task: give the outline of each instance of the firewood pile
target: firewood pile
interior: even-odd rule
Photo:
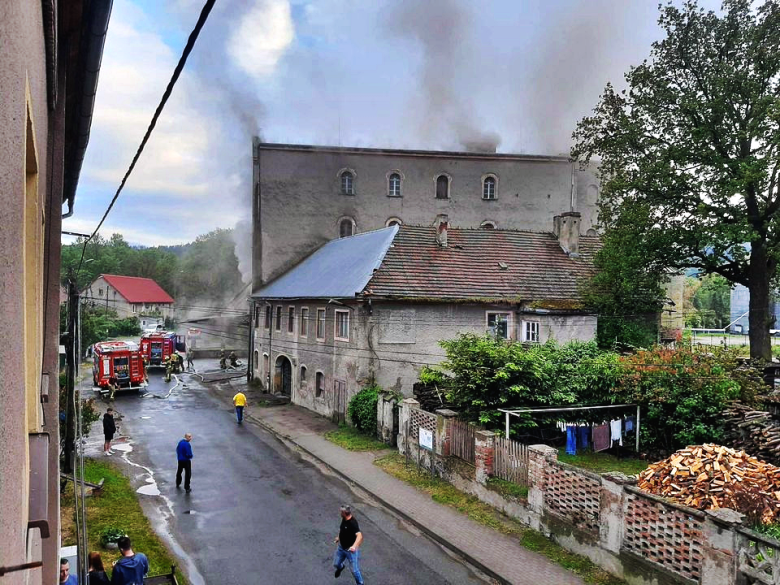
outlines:
[[[746,451],[772,464],[780,465],[780,423],[768,412],[754,409],[738,402],[732,402],[723,413],[726,426],[726,435],[723,442],[730,447]]]
[[[760,511],[761,522],[771,523],[780,518],[780,468],[762,461],[744,452],[713,444],[691,446],[678,451],[669,458],[651,465],[639,475],[638,487],[644,491],[661,496],[683,505],[702,510],[708,509],[729,508],[750,515],[754,510],[744,509],[748,506],[754,509],[756,496],[761,502]],[[749,494],[754,501],[744,495]]]

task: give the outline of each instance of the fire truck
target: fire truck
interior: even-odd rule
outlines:
[[[179,336],[172,332],[167,332],[161,331],[159,332],[143,334],[140,340],[140,355],[146,359],[147,366],[162,366],[166,358],[177,351],[185,351],[185,344],[182,336]]]
[[[99,342],[94,345],[93,380],[95,385],[103,389],[108,388],[110,376],[114,376],[117,380],[120,388],[134,389],[143,387],[145,379],[144,364],[137,344],[129,341],[111,341],[109,342]]]

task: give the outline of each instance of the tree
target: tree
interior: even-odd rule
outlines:
[[[702,325],[707,328],[724,328],[730,322],[730,298],[731,286],[725,278],[717,274],[710,274],[703,277],[700,284],[693,297],[693,305],[699,314]]]
[[[780,67],[780,3],[770,0],[755,9],[749,0],[724,0],[722,15],[700,9],[695,0],[689,0],[681,6],[662,6],[659,22],[667,37],[653,44],[650,58],[626,73],[627,90],[618,91],[608,84],[592,116],[584,118],[577,126],[572,155],[584,163],[599,157],[602,182],[600,217],[606,233],[617,228],[634,232],[642,253],[654,264],[672,268],[697,268],[706,273],[719,274],[732,283],[744,284],[750,291],[749,314],[751,357],[771,359],[769,328],[770,289],[780,255]]]

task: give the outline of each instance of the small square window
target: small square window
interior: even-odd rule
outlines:
[[[498,338],[505,339],[510,339],[510,332],[511,314],[506,312],[487,312],[487,329],[490,334]]]
[[[335,338],[344,341],[349,341],[349,312],[337,310],[335,313]]]
[[[539,337],[540,323],[537,321],[525,321],[523,327],[523,342],[530,342],[534,343],[539,342]]]

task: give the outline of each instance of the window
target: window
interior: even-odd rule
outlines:
[[[334,335],[337,340],[349,341],[349,311],[335,310],[335,333]]]
[[[388,178],[388,196],[395,197],[401,197],[401,175],[398,173],[391,173]]]
[[[136,313],[137,309],[137,305],[136,304],[132,304],[132,312],[135,313]]]
[[[510,339],[511,327],[511,314],[506,312],[487,312],[487,329],[490,334],[502,339]]]
[[[398,226],[402,225],[403,223],[401,219],[396,217],[390,217],[386,222],[386,227],[389,227],[397,225]]]
[[[294,314],[295,310],[294,307],[289,307],[288,310],[288,325],[287,329],[288,333],[294,333]]]
[[[305,383],[307,374],[307,370],[306,366],[301,366],[300,371],[300,381]]]
[[[265,326],[266,330],[271,328],[272,318],[272,307],[269,305],[266,306],[265,317]]]
[[[276,310],[276,322],[275,327],[276,331],[281,331],[282,311],[282,307],[277,305]]]
[[[341,193],[347,195],[354,195],[354,174],[350,171],[346,170],[341,173],[340,177],[341,181]]]
[[[525,321],[523,328],[523,342],[539,342],[539,333],[540,325],[538,321]]]
[[[309,311],[308,308],[301,308],[300,317],[300,337],[307,337],[308,333],[308,315]]]
[[[486,176],[483,180],[483,199],[488,200],[494,200],[497,198],[496,183],[496,178],[493,176]]]
[[[259,327],[260,317],[260,307],[255,306],[254,324],[255,328]]]
[[[325,340],[325,329],[326,309],[317,309],[316,338],[319,340]]]
[[[496,223],[492,221],[488,220],[484,221],[483,221],[480,227],[483,229],[491,230],[496,229]]]
[[[339,237],[342,238],[352,236],[354,233],[355,222],[350,218],[342,218],[339,223]]]
[[[449,199],[449,185],[450,181],[448,176],[442,174],[437,177],[436,182],[436,199]]]
[[[265,353],[263,355],[263,370],[267,375],[269,372],[269,355]]]
[[[98,289],[99,295],[100,296],[102,297],[103,295],[103,289],[102,287]]]
[[[321,397],[323,393],[325,384],[324,375],[322,372],[316,372],[316,397]]]

